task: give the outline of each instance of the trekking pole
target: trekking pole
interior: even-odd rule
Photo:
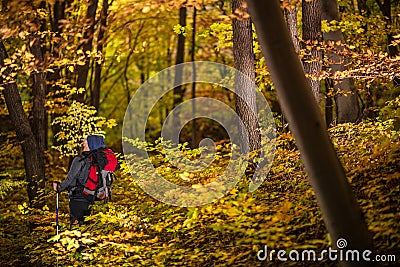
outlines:
[[[59,233],[59,219],[58,221],[59,217],[58,219],[59,203],[59,194],[60,193],[56,192],[56,235],[60,234]]]
[[[57,237],[59,233],[59,222],[58,218],[59,204],[59,193],[57,190],[56,195],[56,233]],[[58,250],[56,253],[56,266],[58,267]]]

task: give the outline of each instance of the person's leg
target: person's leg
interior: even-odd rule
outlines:
[[[77,221],[79,226],[80,226],[84,223],[85,217],[89,215],[90,214],[89,207],[89,203],[87,202],[74,200],[70,200],[70,216],[71,224],[70,228],[72,231],[72,225]],[[78,241],[80,245],[77,249],[76,252],[81,253],[86,247],[85,245],[80,242],[79,238],[78,237]]]
[[[88,202],[73,200],[73,199],[69,201],[70,211],[70,217],[71,225],[76,221],[78,221],[78,224],[81,225],[85,222],[84,221],[85,217],[89,215],[89,204]]]
[[[75,206],[75,201],[74,201],[70,199],[69,201],[70,217],[70,230],[72,230],[72,226],[77,220],[76,214],[77,214]]]

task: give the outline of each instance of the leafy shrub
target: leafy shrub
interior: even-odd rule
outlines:
[[[24,254],[5,253],[6,257],[0,261],[21,265],[25,262],[31,262],[25,265],[54,265],[57,258],[60,265],[67,266],[167,266],[260,266],[264,264],[275,266],[278,262],[259,262],[256,257],[258,251],[267,245],[269,249],[313,249],[320,251],[332,245],[323,223],[322,217],[290,132],[278,136],[274,163],[265,183],[255,193],[248,192],[248,179],[241,179],[237,186],[221,199],[200,207],[185,208],[166,205],[153,199],[142,190],[131,177],[127,166],[123,163],[113,186],[114,192],[113,201],[106,204],[96,203],[92,208],[92,215],[87,219],[91,224],[69,231],[64,223],[68,221],[68,209],[65,194],[61,199],[61,231],[59,236],[54,236],[54,193],[48,193],[50,211],[38,211],[31,210],[23,215],[15,204],[1,206],[2,210],[10,209],[9,215],[2,216],[2,233],[14,233],[15,244],[10,248],[14,251],[29,251]],[[400,181],[397,164],[399,156],[399,132],[394,128],[392,120],[354,124],[343,124],[330,129],[330,134],[364,214],[375,243],[375,253],[396,255],[400,243],[399,220],[399,201]],[[206,175],[192,177],[197,182],[209,179],[221,172],[220,166],[228,159],[229,149],[222,149],[219,159]],[[182,178],[155,152],[152,156],[159,171],[175,182]],[[331,262],[305,262],[304,266],[336,265]],[[81,242],[88,246],[81,254],[75,251]],[[299,266],[299,262],[279,262],[283,266]],[[144,176],[146,171],[137,164],[137,172]],[[1,239],[2,248],[7,240],[4,234]],[[34,223],[28,236],[29,226]],[[156,151],[160,148],[153,144]]]

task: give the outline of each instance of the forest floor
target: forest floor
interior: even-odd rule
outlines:
[[[244,178],[224,197],[204,206],[192,208],[176,207],[159,202],[144,192],[124,169],[119,170],[113,188],[114,195],[112,201],[105,204],[100,202],[93,205],[89,225],[68,231],[68,205],[67,194],[62,194],[60,200],[60,236],[55,237],[55,194],[51,189],[51,180],[62,180],[67,170],[56,164],[56,159],[50,159],[47,169],[48,179],[46,193],[46,206],[41,210],[30,209],[27,204],[26,189],[22,186],[7,192],[0,204],[0,266],[55,266],[57,262],[61,266],[277,266],[332,266],[337,264],[326,259],[319,261],[279,261],[276,257],[262,261],[257,258],[257,253],[267,246],[268,250],[314,250],[318,253],[333,246],[323,222],[322,216],[292,137],[288,132],[278,136],[274,162],[264,184],[254,193],[247,192],[248,181]],[[399,131],[394,129],[390,122],[368,122],[357,124],[343,124],[330,129],[332,139],[374,240],[374,255],[395,255],[396,262],[381,263],[384,266],[400,266],[400,175],[399,168],[400,148]],[[88,246],[81,254],[76,252],[79,242]]]

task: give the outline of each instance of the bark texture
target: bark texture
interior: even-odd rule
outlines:
[[[246,128],[244,129],[240,128],[240,137],[242,144],[248,144],[251,152],[260,148],[260,134],[258,130],[257,109],[256,105],[255,74],[253,44],[252,23],[250,18],[242,17],[247,15],[248,11],[244,0],[232,0],[232,6],[233,12],[237,16],[232,20],[233,36],[233,45],[234,65],[235,69],[239,71],[250,79],[243,79],[243,75],[235,75],[235,99],[236,111],[241,120]]]
[[[87,27],[84,33],[82,41],[82,50],[85,56],[85,64],[77,67],[77,72],[78,76],[77,77],[76,86],[79,90],[81,88],[87,89],[86,87],[88,76],[90,65],[90,57],[87,53],[92,52],[94,30],[96,14],[98,4],[98,0],[89,0],[86,6],[88,6],[84,25]],[[83,103],[85,99],[85,92],[81,93],[78,93],[75,98],[78,101]]]
[[[296,53],[298,54],[300,50],[297,22],[297,11],[296,7],[292,7],[290,8],[285,10],[286,23],[287,23],[290,34]]]
[[[322,58],[322,52],[319,50],[317,50],[315,44],[322,41],[321,24],[321,0],[302,0],[302,27],[303,33],[302,38],[307,47],[309,43],[312,47],[310,53],[303,62],[304,70],[308,76],[308,80],[310,84],[314,97],[317,103],[321,102],[320,101],[320,81],[317,77],[322,69],[322,64],[320,63]]]
[[[33,132],[23,108],[21,98],[15,81],[10,79],[4,79],[7,77],[11,77],[12,69],[9,67],[5,66],[4,61],[8,56],[6,49],[2,41],[0,44],[0,67],[6,67],[2,77],[0,77],[0,81],[3,85],[4,89],[2,91],[10,117],[14,125],[17,137],[21,143],[24,159],[24,164],[26,175],[28,197],[31,206],[40,208],[43,204],[40,198],[40,194],[43,193],[44,183],[44,170],[42,161],[42,157]]]
[[[37,196],[38,201],[41,197],[43,192],[41,192],[45,185],[44,176],[45,178],[45,152],[47,148],[47,132],[48,128],[47,119],[47,114],[45,109],[46,93],[46,75],[44,72],[44,60],[41,48],[39,36],[34,35],[33,40],[31,40],[31,53],[35,56],[37,69],[32,76],[33,76],[33,85],[32,96],[33,100],[32,111],[32,121],[31,125],[37,147],[38,159],[37,166],[39,170],[39,174],[38,178],[41,177],[37,182],[34,182],[32,186],[34,187],[36,192],[31,192],[32,199]]]
[[[101,13],[100,26],[100,27],[97,40],[97,52],[101,53],[104,59],[104,53],[103,49],[105,41],[106,41],[105,36],[105,32],[107,28],[107,22],[109,3],[108,5],[108,0],[103,0],[103,5]],[[95,107],[97,111],[98,109],[99,111],[100,103],[101,84],[102,62],[99,62],[95,62],[94,86],[91,97],[91,105]]]

